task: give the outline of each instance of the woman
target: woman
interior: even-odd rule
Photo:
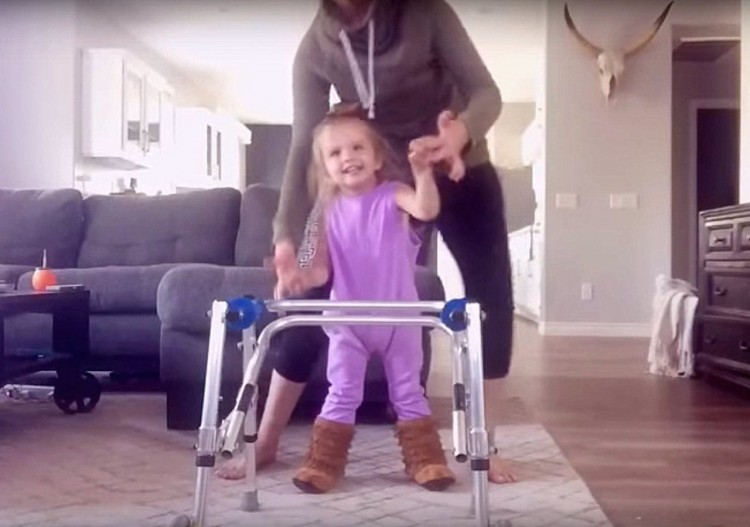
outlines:
[[[389,141],[402,165],[399,177],[411,184],[407,153],[410,147],[429,148],[431,161],[444,173],[436,179],[443,209],[435,222],[461,271],[467,296],[479,300],[486,317],[482,323],[486,391],[491,388],[487,381],[507,376],[511,353],[513,304],[503,199],[498,176],[490,162],[484,137],[499,115],[502,103],[498,89],[453,9],[443,0],[322,0],[317,14],[296,52],[293,74],[293,132],[274,229],[275,258],[278,278],[277,293],[282,296],[298,294],[303,290],[296,282],[297,252],[313,203],[307,188],[306,173],[311,154],[312,130],[328,113],[330,88],[334,87],[342,102],[362,104],[375,128]],[[299,327],[286,330],[282,349],[272,378],[256,449],[259,468],[275,460],[279,440],[317,360],[309,350],[324,348],[327,339],[321,328]],[[498,483],[516,481],[512,472],[497,456],[492,456],[489,479]],[[245,476],[241,456],[235,463],[219,468],[218,475],[231,480]],[[313,297],[326,298],[328,292],[325,287],[314,292]],[[491,435],[494,430],[492,423],[487,423]]]

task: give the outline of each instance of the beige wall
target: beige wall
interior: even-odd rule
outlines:
[[[522,165],[522,135],[533,119],[535,112],[535,103],[505,103],[501,114],[488,137],[494,164],[498,169],[502,184],[505,201],[506,222],[509,232],[532,224],[535,206],[532,185],[532,169]]]
[[[668,23],[647,48],[628,62],[616,103],[607,106],[599,90],[594,61],[569,34],[562,16],[564,1],[551,0],[548,4],[545,117],[546,139],[545,180],[546,188],[542,331],[553,333],[594,334],[647,334],[656,275],[671,272],[672,138],[672,97],[671,24],[736,23],[740,2],[714,2],[710,5],[688,1],[675,3]],[[605,2],[582,0],[570,3],[576,23],[589,39],[603,46],[623,46],[641,34],[660,12],[662,4],[655,2]],[[637,209],[610,210],[609,194],[620,192],[637,193],[640,204]],[[559,209],[554,207],[556,193],[577,193],[580,203],[578,209]],[[593,301],[581,301],[581,283],[592,282],[594,289]]]
[[[0,188],[40,188],[71,187],[73,182],[75,113],[73,108],[74,86],[74,39],[75,5],[72,0],[47,1],[41,0],[2,0],[0,4],[0,120],[3,130],[0,146]]]
[[[521,168],[522,164],[521,155],[521,141],[523,132],[534,118],[535,106],[533,102],[521,103],[505,102],[500,116],[493,127],[491,136],[492,140],[489,146],[493,155],[493,163],[498,166],[513,170]]]

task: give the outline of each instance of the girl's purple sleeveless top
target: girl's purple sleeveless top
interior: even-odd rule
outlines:
[[[384,182],[365,194],[352,197],[340,195],[333,199],[326,214],[326,232],[333,273],[333,280],[331,298],[339,300],[412,301],[418,299],[415,283],[414,272],[420,241],[407,220],[404,212],[399,209],[395,201],[396,182]]]

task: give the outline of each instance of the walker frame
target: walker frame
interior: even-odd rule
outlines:
[[[457,299],[447,301],[383,302],[316,300],[283,300],[263,301],[250,296],[242,296],[229,301],[215,300],[208,314],[211,319],[205,384],[201,419],[195,457],[197,472],[192,516],[180,515],[170,523],[170,527],[204,527],[206,523],[209,476],[215,463],[216,452],[227,460],[238,454],[242,440],[246,459],[246,481],[240,508],[251,513],[259,509],[255,456],[255,443],[257,439],[256,409],[258,394],[258,377],[273,335],[289,327],[303,326],[359,325],[418,326],[442,330],[452,338],[452,354],[453,408],[452,412],[454,457],[459,462],[469,462],[472,473],[472,495],[471,508],[478,527],[489,527],[488,478],[490,448],[485,422],[483,381],[481,321],[482,314],[478,303]],[[222,363],[227,329],[243,331],[241,343],[245,367],[242,382],[233,409],[217,429]],[[256,324],[265,312],[273,312],[280,315],[261,330],[256,339]],[[334,310],[337,314],[325,314]]]

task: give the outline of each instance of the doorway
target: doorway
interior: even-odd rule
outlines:
[[[246,149],[246,165],[245,184],[263,183],[279,189],[281,185],[291,141],[292,129],[291,125],[285,124],[246,124],[252,133],[252,142]]]
[[[689,178],[691,203],[690,212],[690,273],[692,282],[697,284],[698,246],[698,213],[701,211],[739,204],[739,162],[740,116],[739,103],[735,100],[717,100],[693,100],[690,106],[690,131],[691,153]]]

